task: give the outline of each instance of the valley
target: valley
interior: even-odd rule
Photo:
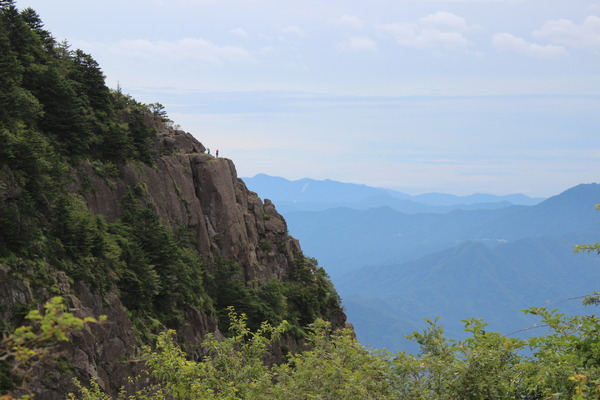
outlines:
[[[450,338],[464,338],[462,319],[483,318],[493,330],[507,334],[534,326],[536,320],[520,311],[533,306],[555,306],[565,313],[590,312],[577,301],[563,301],[594,292],[600,277],[600,258],[596,255],[572,253],[575,245],[595,242],[600,235],[600,215],[594,207],[600,197],[600,184],[585,184],[576,186],[547,199],[532,199],[522,195],[503,196],[477,195],[462,197],[440,194],[413,196],[383,189],[331,181],[293,180],[262,176],[244,179],[251,190],[261,190],[258,195],[271,199],[284,215],[291,233],[300,240],[307,255],[315,257],[330,275],[343,300],[343,304],[362,344],[375,348],[397,350],[417,347],[403,337],[425,327],[424,318],[434,319],[439,317]],[[410,208],[400,208],[397,203],[410,204]]]

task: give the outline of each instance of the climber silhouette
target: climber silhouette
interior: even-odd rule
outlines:
[[[217,148],[216,153],[216,154],[217,159],[219,155],[219,151]]]

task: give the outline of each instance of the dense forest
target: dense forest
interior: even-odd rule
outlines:
[[[93,191],[80,168],[83,161],[109,182],[120,174],[118,166],[125,162],[153,165],[157,156],[155,142],[157,131],[152,124],[155,118],[169,126],[170,122],[161,104],[142,104],[118,90],[111,90],[105,85],[104,76],[97,62],[82,50],[71,50],[66,42],[59,43],[45,30],[39,16],[31,8],[19,11],[11,1],[1,1],[0,29],[0,139],[2,143],[0,150],[0,259],[7,265],[18,265],[18,274],[35,285],[51,288],[53,277],[45,273],[51,266],[65,272],[73,280],[81,280],[101,292],[117,286],[126,306],[138,320],[157,320],[167,326],[175,326],[185,305],[189,303],[212,313],[232,304],[249,315],[252,326],[258,327],[265,318],[277,323],[285,318],[305,325],[328,308],[339,306],[339,301],[323,271],[307,259],[298,260],[293,281],[265,286],[252,291],[231,278],[240,272],[232,260],[215,259],[212,268],[208,268],[195,250],[188,233],[165,226],[144,196],[145,187],[134,187],[122,200],[122,215],[116,223],[108,223],[101,216],[93,215],[81,199],[81,193],[72,193],[73,180],[83,181],[80,191]],[[285,292],[288,299],[297,295],[299,301],[287,302],[288,310],[279,303]],[[329,303],[319,303],[321,298],[327,298]]]
[[[0,329],[5,333],[0,346],[0,395],[0,399],[30,398],[29,383],[46,363],[64,376],[76,375],[71,361],[55,357],[56,346],[84,329],[109,323],[112,315],[81,318],[70,312],[69,298],[54,297],[63,294],[64,287],[81,282],[110,304],[110,293],[117,293],[131,320],[141,352],[135,356],[148,367],[129,378],[139,383],[115,396],[122,399],[588,399],[600,398],[600,321],[594,316],[567,317],[554,310],[538,308],[525,311],[540,317],[539,336],[526,340],[486,331],[483,320],[464,321],[470,338],[456,342],[445,339],[443,329],[432,320],[429,329],[411,336],[421,347],[419,354],[378,352],[362,347],[348,329],[334,330],[331,321],[341,302],[324,270],[313,260],[303,256],[296,259],[289,275],[279,280],[262,281],[245,277],[248,273],[235,260],[200,254],[188,229],[166,225],[147,195],[153,189],[141,184],[130,188],[120,200],[120,216],[111,222],[91,211],[84,197],[95,190],[86,171],[90,169],[110,187],[116,186],[126,164],[146,166],[152,170],[165,150],[156,145],[159,129],[174,131],[162,105],[141,103],[121,91],[107,88],[101,68],[92,56],[56,40],[43,26],[41,19],[33,9],[18,10],[13,0],[0,0],[0,268],[14,281],[25,282],[34,296],[16,309],[1,309]],[[185,328],[186,312],[191,307],[216,318],[219,334],[209,332],[202,344],[202,351],[192,357],[176,331]],[[94,379],[75,382],[63,395],[71,399],[114,399]],[[259,242],[256,253],[269,254],[285,250],[286,243]],[[579,250],[600,252],[597,244]],[[214,235],[215,247],[225,239]],[[279,347],[278,357],[273,357],[274,347]],[[267,222],[274,217],[261,213]],[[586,302],[598,303],[593,295]]]

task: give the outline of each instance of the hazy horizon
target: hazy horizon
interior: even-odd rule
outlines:
[[[341,181],[329,178],[317,179],[309,177],[304,177],[296,179],[291,179],[281,176],[273,175],[262,173],[258,173],[252,176],[239,176],[240,179],[251,179],[261,175],[266,175],[275,178],[281,178],[293,182],[305,180],[312,180],[321,182],[326,181],[332,181],[347,184],[353,184],[366,186],[379,189],[390,190],[398,192],[412,196],[416,196],[424,194],[448,194],[458,196],[460,197],[465,196],[481,194],[486,194],[498,196],[515,195],[525,194],[516,192],[504,193],[478,192],[459,194],[448,192],[433,191],[423,192],[409,192],[405,190],[391,188],[389,187],[367,185],[367,184],[348,181]],[[571,188],[572,187],[567,187],[556,193],[554,193],[549,196],[527,196],[531,198],[545,199],[561,193]],[[594,183],[598,183],[596,182],[583,182],[579,184]]]
[[[53,36],[91,54],[99,63],[111,88],[120,88],[145,103],[161,102],[172,119],[206,146],[235,161],[240,177],[264,173],[294,180],[307,176],[388,188],[409,193],[441,192],[462,195],[479,192],[497,194],[522,193],[532,197],[548,197],[578,184],[595,181],[600,152],[600,0],[584,0],[575,3],[562,0],[350,0],[274,2],[270,0],[109,0],[98,2],[75,0],[16,0],[18,8],[35,8]]]

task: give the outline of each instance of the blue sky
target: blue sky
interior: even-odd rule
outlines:
[[[331,179],[391,188],[414,194],[433,191],[466,194],[477,192],[504,194],[520,192],[533,196],[551,196],[579,183],[597,182],[600,150],[600,0],[278,0],[17,0],[18,8],[32,7],[40,14],[47,27],[56,37],[88,52],[100,63],[111,87],[119,86],[141,101],[163,103],[172,119],[210,148],[235,161],[240,177],[263,173],[290,178]]]

